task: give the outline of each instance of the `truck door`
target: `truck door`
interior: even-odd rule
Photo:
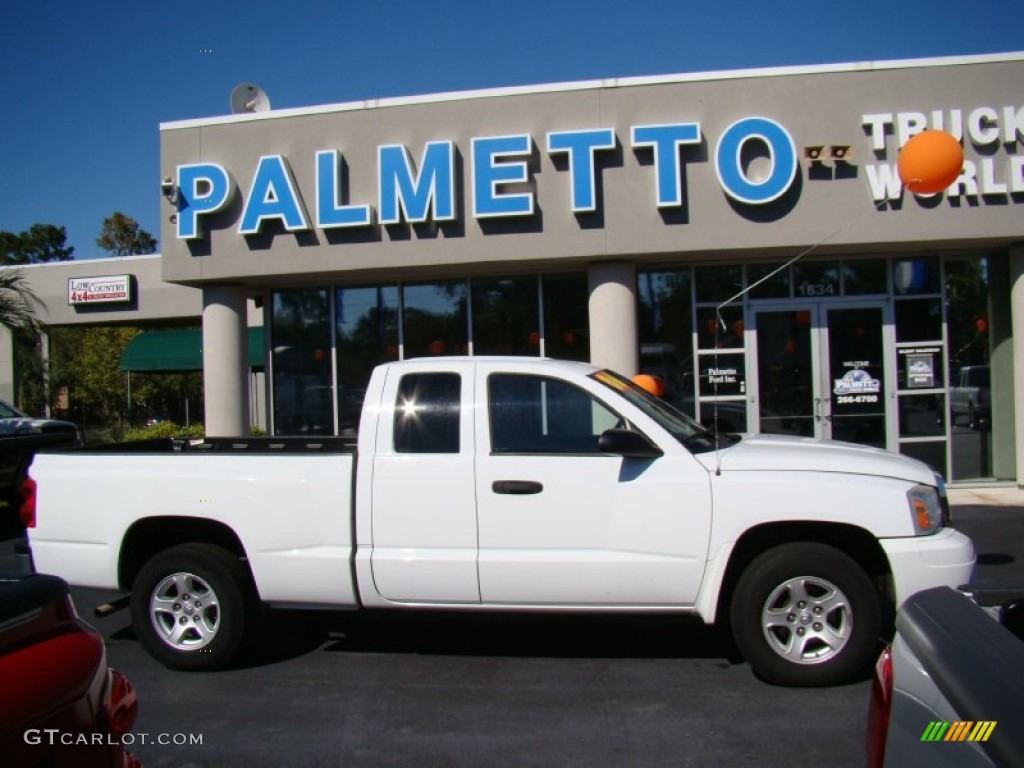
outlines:
[[[623,423],[622,417],[590,392],[570,382],[548,376],[486,369],[483,363],[477,369],[477,401],[488,403],[488,412],[477,411],[477,494],[480,550],[479,563],[481,598],[485,604],[628,606],[689,606],[695,602],[706,563],[711,515],[710,485],[707,473],[682,446],[658,459],[628,459],[598,451],[598,437],[606,429]]]
[[[474,475],[473,409],[463,404],[472,402],[473,366],[453,364],[452,370],[409,370],[386,380],[378,426],[372,481],[372,575],[377,592],[388,601],[405,602],[478,603],[480,599],[477,572],[477,532]]]

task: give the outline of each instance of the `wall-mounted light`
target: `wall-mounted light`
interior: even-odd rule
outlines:
[[[831,145],[829,149],[830,158],[834,161],[839,162],[849,162],[851,159],[853,154],[852,149],[849,145]]]
[[[162,194],[169,203],[176,207],[178,199],[178,190],[173,177],[165,176],[162,180],[160,185]]]
[[[820,145],[815,146],[808,146],[804,147],[804,158],[812,163],[819,163],[823,161],[823,156],[825,147]]]

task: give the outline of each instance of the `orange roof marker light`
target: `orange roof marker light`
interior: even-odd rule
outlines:
[[[662,397],[664,393],[664,386],[661,377],[648,374],[637,374],[630,380],[635,384],[656,397]]]
[[[911,137],[900,151],[897,166],[900,179],[904,187],[914,194],[929,195],[945,190],[957,179],[963,167],[964,153],[960,143],[950,134],[940,130],[925,130]]]

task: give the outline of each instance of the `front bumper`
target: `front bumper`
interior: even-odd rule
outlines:
[[[973,544],[970,538],[952,528],[945,528],[933,535],[899,538],[881,539],[880,543],[888,558],[892,573],[896,605],[897,609],[911,595],[924,589],[939,586],[955,587],[971,583],[976,563],[976,557]]]

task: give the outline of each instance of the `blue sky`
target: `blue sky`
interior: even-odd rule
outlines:
[[[148,0],[42,0],[32,3],[21,1],[6,6],[0,38],[0,79],[5,106],[0,124],[0,230],[19,232],[38,222],[65,226],[77,259],[102,256],[95,242],[103,218],[120,209],[159,237],[159,123],[228,113],[229,91],[240,82],[256,82],[269,93],[274,109],[479,88],[743,68],[838,63],[1016,51],[1024,48],[1019,26],[1020,0],[808,2],[771,3],[748,0],[700,4],[678,0],[549,0],[545,3],[462,0],[367,2],[300,0],[285,2],[265,0],[158,3]]]

